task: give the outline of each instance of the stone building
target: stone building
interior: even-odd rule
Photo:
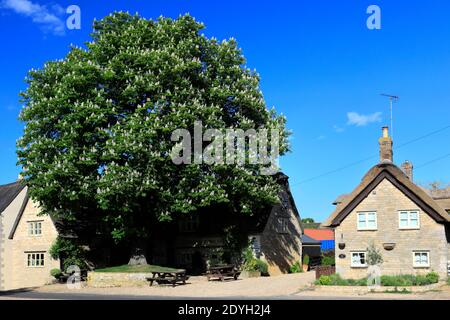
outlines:
[[[422,274],[434,271],[439,273],[441,278],[447,276],[450,258],[450,197],[448,192],[424,189],[413,182],[413,165],[409,162],[405,162],[400,169],[393,162],[392,140],[386,126],[379,141],[380,147],[380,163],[371,168],[351,194],[341,196],[335,201],[336,209],[322,226],[334,228],[336,240],[335,248],[336,256],[336,272],[345,278],[362,278],[367,276],[367,248],[373,244],[381,253],[383,260],[381,267],[382,274]]]
[[[271,276],[288,272],[290,266],[302,258],[302,230],[300,217],[290,190],[287,176],[281,173],[275,176],[282,187],[280,194],[280,204],[263,210],[262,214],[245,217],[228,215],[209,209],[194,215],[192,219],[177,220],[167,225],[162,225],[149,241],[151,245],[148,251],[149,263],[165,266],[186,268],[189,273],[200,273],[205,271],[206,266],[217,251],[224,248],[224,230],[227,226],[236,227],[245,227],[246,232],[239,235],[251,243],[255,255],[268,263],[268,271]],[[57,237],[58,232],[52,219],[46,215],[39,215],[39,208],[28,196],[28,189],[21,180],[0,187],[0,290],[5,290],[41,286],[51,281],[50,270],[54,268],[60,268],[60,261],[51,259],[49,249]],[[103,247],[97,249],[115,256],[115,248]],[[221,219],[222,215],[229,217],[229,221]]]
[[[224,229],[228,227],[239,228],[241,240],[251,242],[255,256],[267,262],[269,275],[277,275],[288,272],[290,266],[302,258],[302,237],[303,231],[299,214],[289,187],[288,178],[285,174],[279,173],[275,177],[281,186],[280,203],[252,216],[234,216],[227,212],[223,212],[220,208],[211,208],[198,212],[190,218],[177,221],[163,227],[155,233],[150,241],[151,246],[147,254],[152,264],[174,266],[187,269],[189,273],[198,274],[203,273],[208,265],[217,264],[216,257],[221,250],[226,249]]]
[[[40,216],[38,207],[29,199],[28,194],[27,187],[20,181],[0,186],[0,291],[29,287],[34,287],[43,285],[51,281],[50,271],[51,269],[60,267],[59,261],[51,258],[48,251],[57,236],[57,231],[51,219],[47,216]]]

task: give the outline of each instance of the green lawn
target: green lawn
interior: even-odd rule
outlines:
[[[120,265],[122,266],[117,266],[100,269],[96,269],[95,272],[121,273],[147,273],[160,271],[161,272],[173,272],[179,269],[170,268],[154,265],[142,265],[134,266],[124,265]]]

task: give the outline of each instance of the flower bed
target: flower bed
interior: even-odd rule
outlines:
[[[388,287],[403,287],[420,286],[424,286],[433,284],[438,283],[439,279],[439,275],[435,272],[431,272],[426,275],[385,275],[381,276],[381,286]],[[367,286],[367,278],[359,279],[345,279],[341,278],[339,274],[334,274],[329,276],[323,275],[315,282],[316,285],[327,286]]]

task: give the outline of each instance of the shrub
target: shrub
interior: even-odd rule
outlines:
[[[338,274],[334,274],[332,275],[328,275],[330,276],[323,275],[317,280],[316,280],[315,284],[329,286],[327,285],[340,286],[366,286],[367,284],[367,280],[366,278],[360,279],[344,279]]]
[[[322,275],[317,281],[318,283],[316,284],[325,285],[332,285],[332,280],[330,276]]]
[[[380,265],[383,263],[383,259],[381,254],[379,250],[377,249],[373,243],[367,248],[367,264],[372,266],[376,265]]]
[[[425,285],[430,284],[430,282],[427,278],[427,277],[422,275],[418,275],[415,280],[414,283],[414,284],[418,286],[422,286]]]
[[[439,282],[439,274],[435,272],[431,272],[426,275],[426,279],[428,280],[430,284],[437,283]]]
[[[70,265],[75,265],[82,269],[86,266],[84,258],[85,258],[85,250],[80,245],[76,243],[74,239],[69,239],[63,238],[58,236],[58,237],[52,245],[49,252],[53,259],[61,259],[63,265],[63,269],[65,272]]]
[[[301,265],[300,261],[295,262],[293,265],[291,265],[289,269],[289,273],[302,273],[303,271],[302,265]]]
[[[50,275],[53,277],[57,279],[59,279],[62,275],[62,271],[60,269],[56,268],[52,269],[51,268]]]
[[[439,275],[435,272],[431,272],[426,275],[395,275],[391,276],[387,275],[381,276],[381,286],[398,286],[400,287],[405,286],[421,286],[436,283],[439,281]]]
[[[335,265],[335,260],[334,256],[323,256],[321,261],[321,265],[327,266],[331,266]]]
[[[257,270],[259,270],[263,275],[268,274],[268,264],[262,260],[258,259],[254,259],[256,260],[256,264]]]
[[[242,270],[245,271],[258,271],[257,266],[257,264],[256,259],[248,259],[250,260],[246,260],[242,267]]]
[[[258,259],[254,257],[252,249],[250,247],[245,249],[243,255],[245,259],[244,263],[242,266],[242,270],[247,271],[259,271],[263,274],[268,274],[268,264],[264,261],[260,259]]]
[[[430,283],[438,283],[439,281],[439,274],[435,272],[430,272],[430,273],[426,275],[426,277]]]
[[[303,258],[303,265],[308,266],[309,266],[310,260],[310,259],[309,255],[305,254]]]

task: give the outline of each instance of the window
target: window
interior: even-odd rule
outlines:
[[[288,233],[289,229],[288,228],[288,218],[277,218],[277,232],[280,233]]]
[[[37,236],[42,235],[42,221],[31,221],[29,222],[28,223],[28,234],[31,236]]]
[[[377,230],[377,221],[376,212],[359,212],[357,215],[357,229],[360,230]]]
[[[32,253],[27,253],[27,266],[30,267],[43,267],[44,265],[44,257],[45,253],[41,252],[34,252]]]
[[[367,267],[366,256],[366,252],[352,252],[351,255],[351,267]]]
[[[195,232],[198,230],[200,222],[199,219],[198,215],[196,215],[180,220],[179,223],[179,231],[182,232],[190,233],[191,232]]]
[[[417,252],[413,252],[413,267],[429,267],[430,265],[429,252],[427,251],[415,251]]]
[[[399,228],[402,229],[419,229],[419,212],[417,211],[399,211]]]

